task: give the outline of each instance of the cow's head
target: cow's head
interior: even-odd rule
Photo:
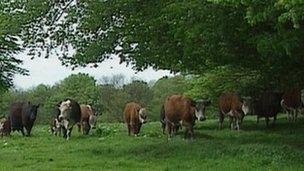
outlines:
[[[242,107],[241,107],[244,114],[245,115],[250,114],[248,113],[252,113],[252,107],[253,99],[249,97],[242,97],[241,101],[242,105]]]
[[[68,100],[61,102],[61,104],[59,106],[60,114],[58,118],[60,122],[64,119],[67,119],[68,117],[69,112],[70,114],[71,106],[71,101],[69,100]]]
[[[196,118],[200,121],[202,121],[206,120],[205,111],[206,106],[210,105],[211,102],[208,98],[207,100],[203,99],[198,99],[200,100],[197,100],[192,104],[195,108],[195,114]]]
[[[141,108],[139,111],[139,120],[141,124],[143,124],[147,122],[146,109],[145,108]]]
[[[39,106],[40,106],[40,104],[34,105],[30,104],[30,102],[28,102],[29,106],[29,115],[31,120],[34,121],[36,120],[36,118]]]

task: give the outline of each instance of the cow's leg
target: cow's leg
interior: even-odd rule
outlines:
[[[189,127],[188,130],[189,128],[190,139],[192,140],[194,138],[194,134],[193,127],[190,123],[188,127]]]
[[[273,126],[275,126],[275,123],[277,119],[277,115],[274,115],[273,122]]]
[[[168,120],[166,123],[167,133],[168,131],[168,137],[171,138],[172,136],[172,127],[170,122]]]
[[[21,127],[20,130],[23,136],[25,136],[24,129],[24,127]]]
[[[269,126],[269,117],[265,117],[266,125],[268,128]]]
[[[298,121],[297,120],[298,114],[298,109],[295,109],[295,111],[294,122]]]
[[[223,127],[224,115],[221,113],[219,113],[219,129],[222,129]]]
[[[260,118],[257,114],[257,125],[259,122],[259,118]]]
[[[67,136],[67,130],[64,126],[62,129],[63,134],[63,138],[65,138],[66,140]]]
[[[30,126],[26,127],[27,135],[25,135],[29,137],[31,134],[31,130],[32,128],[33,127]]]
[[[81,130],[83,134],[83,129],[82,131],[83,127],[82,124],[84,123],[81,122],[79,123],[77,123],[78,131],[80,134]]]
[[[234,123],[234,118],[230,116],[229,117],[230,129],[233,130],[234,128],[234,124],[233,121]]]
[[[128,122],[127,124],[128,134],[130,137],[131,133],[131,126]]]
[[[236,130],[238,130],[239,132],[240,128],[239,124],[241,119],[238,117],[236,119],[235,117],[236,123]]]
[[[69,140],[71,136],[71,131],[72,133],[73,125],[71,128],[67,129],[67,140]]]

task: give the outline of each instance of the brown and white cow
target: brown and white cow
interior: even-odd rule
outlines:
[[[1,118],[0,121],[0,137],[6,136],[10,135],[11,129],[11,125],[10,121],[11,122],[9,118],[5,117],[3,118]]]
[[[219,98],[219,129],[222,129],[223,125],[224,117],[227,116],[229,117],[230,123],[230,127],[232,131],[234,129],[239,130],[240,128],[240,124],[241,124],[244,117],[244,113],[242,111],[242,102],[235,92],[225,92],[227,93],[222,93]]]
[[[289,122],[296,122],[298,115],[298,114],[301,110],[303,107],[303,105],[301,99],[301,90],[299,89],[293,89],[288,91],[287,91],[283,94],[282,99],[280,103],[282,108],[284,109],[287,114],[287,118]]]
[[[140,131],[142,124],[146,123],[147,119],[146,114],[146,109],[141,107],[140,105],[134,102],[129,102],[131,103],[127,103],[124,110],[124,119],[128,129],[128,133],[129,135],[132,133],[136,135],[138,135]]]
[[[66,100],[61,102],[59,107],[60,113],[59,117],[58,118],[60,123],[61,123],[63,130],[63,137],[69,140],[74,125],[80,122],[81,116],[81,112],[80,105],[75,101],[71,99],[66,99]]]
[[[202,99],[195,101],[182,95],[172,95],[168,97],[167,98],[164,105],[164,106],[166,125],[169,136],[172,136],[175,128],[180,122],[181,121],[183,126],[185,126],[185,137],[186,139],[189,134],[192,139],[194,135],[193,127],[196,119],[203,121],[206,119],[205,114],[205,107],[210,104],[210,100],[202,100]]]
[[[97,117],[93,111],[92,107],[89,105],[82,104],[81,106],[80,104],[81,112],[81,119],[79,125],[78,123],[79,132],[81,129],[82,133],[82,134],[87,135],[91,129],[94,129],[96,127]]]
[[[259,94],[254,96],[252,99],[248,99],[244,100],[243,106],[243,110],[245,114],[249,114],[257,115],[257,123],[259,122],[259,118],[264,117],[265,117],[266,124],[267,128],[269,124],[269,118],[272,117],[274,118],[273,123],[274,126],[278,114],[281,108],[280,106],[280,102],[282,98],[282,93],[277,92],[267,91],[268,92],[263,92]]]

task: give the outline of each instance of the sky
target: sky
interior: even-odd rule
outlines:
[[[16,75],[14,79],[14,84],[16,88],[26,89],[34,87],[40,84],[53,85],[61,80],[62,80],[72,74],[81,73],[87,73],[92,76],[98,81],[105,76],[111,77],[112,75],[121,74],[125,76],[127,81],[134,77],[148,82],[151,81],[156,80],[164,76],[171,76],[170,72],[164,70],[156,71],[150,68],[141,72],[136,73],[130,66],[127,67],[125,63],[119,65],[119,58],[114,56],[114,59],[105,61],[99,64],[99,67],[95,68],[85,67],[87,68],[78,68],[72,71],[71,68],[66,67],[61,65],[61,62],[55,57],[50,57],[49,59],[41,58],[36,58],[32,60],[24,54],[19,54],[18,58],[24,60],[22,67],[30,71],[29,72],[30,76]]]

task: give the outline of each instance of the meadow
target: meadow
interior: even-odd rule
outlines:
[[[11,137],[0,138],[0,170],[117,170],[200,170],[204,169],[211,170],[304,170],[304,136],[303,132],[304,126],[304,120],[302,119],[292,125],[288,123],[284,115],[281,114],[275,127],[266,128],[263,118],[258,125],[256,122],[256,118],[252,116],[246,117],[240,131],[231,131],[226,120],[224,130],[217,130],[218,123],[216,119],[210,119],[204,122],[198,122],[195,126],[195,137],[193,141],[183,139],[183,133],[179,133],[170,140],[168,140],[167,136],[162,134],[161,126],[159,122],[149,122],[142,127],[141,133],[138,137],[132,136],[128,136],[124,123],[99,123],[97,129],[92,131],[92,134],[87,136],[80,135],[75,126],[71,138],[68,142],[61,137],[50,135],[47,125],[34,125],[32,137],[22,137],[20,133],[14,132]]]

